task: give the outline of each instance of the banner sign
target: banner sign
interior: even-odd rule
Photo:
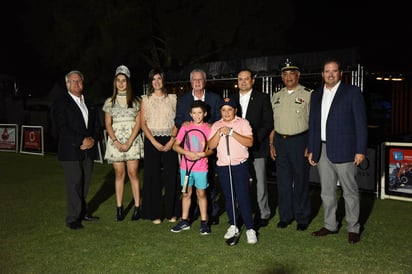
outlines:
[[[20,153],[36,154],[40,155],[44,155],[44,142],[43,127],[41,126],[29,126],[23,125],[21,128],[21,138]]]
[[[381,190],[381,199],[386,199],[384,198],[412,201],[412,143],[390,143],[388,142],[384,144],[384,148],[382,151],[383,155],[382,168],[383,172]]]
[[[0,124],[0,135],[1,133],[0,142],[0,151],[6,151],[17,152],[18,128],[17,124]]]

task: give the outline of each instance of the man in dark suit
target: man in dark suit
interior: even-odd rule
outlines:
[[[86,199],[91,179],[94,160],[96,157],[98,137],[99,137],[100,129],[96,108],[83,96],[83,83],[84,79],[83,74],[79,71],[74,70],[69,72],[65,77],[66,85],[68,92],[55,101],[53,107],[53,114],[58,132],[58,158],[62,164],[66,182],[67,208],[66,225],[71,229],[79,229],[83,228],[81,220],[92,221],[99,219],[87,214]]]
[[[256,184],[257,202],[259,211],[255,216],[255,225],[257,228],[267,226],[271,213],[268,201],[268,194],[266,176],[266,164],[269,153],[269,141],[268,137],[272,130],[274,125],[273,114],[269,94],[264,93],[259,91],[253,90],[254,79],[250,70],[246,69],[241,69],[238,74],[238,84],[239,92],[234,94],[233,97],[238,106],[237,115],[248,120],[253,130],[254,144],[249,150],[250,154],[249,157],[252,177]]]
[[[360,230],[359,217],[360,207],[358,186],[355,178],[356,174],[356,168],[365,158],[367,147],[367,121],[365,105],[362,93],[359,87],[346,84],[341,81],[343,73],[341,63],[336,59],[330,59],[325,61],[323,68],[322,75],[325,85],[312,93],[310,110],[309,123],[308,157],[309,163],[313,166],[317,165],[320,177],[321,194],[324,210],[324,226],[319,230],[312,233],[316,238],[339,232],[336,214],[338,199],[336,193],[338,180],[342,188],[345,208],[348,236],[348,241],[351,245],[360,241]]]
[[[175,126],[179,129],[184,122],[192,120],[190,113],[192,101],[201,100],[206,103],[207,111],[207,115],[204,120],[206,122],[212,124],[221,118],[220,105],[222,98],[217,94],[211,91],[205,90],[206,80],[206,73],[200,69],[193,69],[190,74],[190,80],[192,88],[192,92],[187,92],[178,97],[175,120]],[[208,209],[209,223],[214,225],[219,223],[218,215],[219,211],[219,206],[217,200],[217,189],[215,183],[215,173],[216,155],[214,154],[209,157],[208,175],[208,181],[209,185],[208,190]],[[191,204],[195,205],[198,203],[193,203]]]

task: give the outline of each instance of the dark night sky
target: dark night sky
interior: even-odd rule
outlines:
[[[409,42],[412,31],[412,26],[407,9],[392,1],[390,6],[382,6],[376,7],[371,4],[362,3],[368,7],[359,7],[357,2],[351,0],[338,2],[324,1],[304,1],[296,6],[296,21],[291,25],[286,33],[286,45],[281,54],[288,53],[308,52],[353,47],[360,48],[363,63],[375,69],[393,71],[406,71],[412,69],[412,60],[411,47]],[[26,78],[36,81],[47,81],[49,77],[53,77],[53,72],[46,67],[38,67],[39,62],[37,54],[32,48],[33,41],[27,37],[22,35],[22,23],[17,19],[21,13],[30,13],[16,2],[10,3],[10,9],[1,9],[0,27],[2,38],[0,48],[0,73],[19,74],[21,78]],[[273,9],[274,17],[282,11],[276,10],[276,1],[268,1],[268,8]],[[239,5],[254,5],[253,1],[239,1]],[[260,27],[254,28],[254,35],[259,36]],[[242,58],[248,57],[248,52],[241,53]],[[267,24],[271,24],[273,18],[268,18]],[[268,55],[279,55],[277,51]]]

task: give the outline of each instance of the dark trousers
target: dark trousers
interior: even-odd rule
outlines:
[[[216,155],[214,154],[209,157],[208,162],[208,181],[209,185],[207,190],[208,198],[208,216],[212,218],[214,218],[218,216],[219,212],[219,205],[217,199],[218,195],[218,191],[216,179]]]
[[[230,181],[229,166],[218,166],[216,167],[225,201],[225,208],[228,216],[229,224],[233,226],[237,210],[239,209],[242,220],[246,227],[246,229],[253,229],[253,222],[251,204],[249,188],[249,179],[250,175],[247,161],[239,165],[231,166],[231,173],[232,179]],[[233,213],[232,194],[231,189],[231,184],[232,182],[234,196],[233,198],[235,206],[235,215]]]
[[[66,201],[67,209],[66,219],[66,223],[81,221],[86,213],[86,198],[89,188],[92,174],[93,166],[93,159],[89,158],[85,158],[84,160],[78,161],[61,161],[65,178],[66,186],[66,193],[67,197]]]
[[[278,135],[275,136],[276,159],[277,184],[278,192],[278,206],[280,221],[286,222],[288,223],[295,220],[300,224],[309,224],[310,218],[309,179],[309,164],[307,158],[303,156],[307,145],[307,134],[303,134],[298,136],[283,138]]]
[[[142,194],[142,205],[143,217],[150,220],[176,217],[180,216],[179,207],[179,200],[180,196],[177,179],[178,163],[177,153],[171,149],[166,152],[161,152],[156,149],[147,138],[145,138],[144,145],[144,176]],[[164,145],[170,140],[170,136],[155,136],[156,140]],[[163,197],[163,187],[164,189],[164,200]]]

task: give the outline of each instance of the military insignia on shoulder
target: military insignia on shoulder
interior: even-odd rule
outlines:
[[[304,90],[308,92],[313,92],[313,89],[312,89],[305,87]]]

